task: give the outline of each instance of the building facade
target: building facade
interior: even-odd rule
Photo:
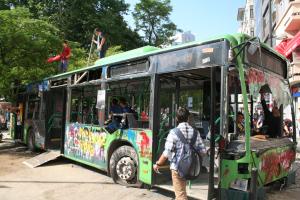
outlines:
[[[264,42],[275,48],[278,52],[284,56],[289,59],[291,64],[289,68],[289,80],[296,109],[295,110],[297,115],[295,119],[300,120],[300,0],[255,0],[254,4],[255,16],[255,35],[257,36]],[[299,123],[298,125],[298,131],[300,128]]]
[[[274,31],[277,23],[277,8],[275,2],[275,0],[255,0],[254,2],[255,18],[255,35],[259,37],[262,41],[268,44],[273,47],[276,45],[276,40],[274,35]]]
[[[289,79],[291,86],[293,96],[295,101],[298,105],[296,106],[299,107],[300,105],[300,0],[275,0],[277,21],[276,25],[274,29],[274,35],[276,35],[276,45],[275,49],[280,53],[290,60],[291,64],[289,70]]]
[[[173,40],[172,45],[176,45],[185,43],[193,41],[195,41],[195,35],[190,32],[192,31],[188,31],[181,33],[177,33],[176,35],[171,38]]]
[[[238,9],[238,12],[237,19],[240,23],[239,29],[238,32],[243,33],[245,33],[251,36],[254,36],[255,32],[254,27],[255,29],[254,11],[254,0],[246,0],[246,4],[245,7],[241,8]]]

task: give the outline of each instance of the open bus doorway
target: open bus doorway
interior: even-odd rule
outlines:
[[[62,150],[63,145],[63,141],[65,129],[65,124],[66,102],[66,89],[64,88],[58,88],[56,89],[52,89],[49,92],[45,93],[44,98],[45,99],[43,105],[42,112],[45,112],[45,120],[46,134],[45,143],[46,149],[58,150],[60,149]]]
[[[215,114],[213,118],[217,120],[220,116],[220,112],[221,78],[221,72],[220,68],[216,68],[215,72],[215,80],[212,81],[211,74],[211,68],[204,68],[206,69],[201,69],[172,73],[164,74],[160,76],[159,101],[160,120],[155,158],[157,160],[163,151],[165,142],[170,130],[174,128],[178,125],[176,121],[176,111],[179,106],[188,108],[190,112],[189,124],[200,133],[207,150],[209,150],[210,143],[207,138],[210,134],[211,106],[211,86],[213,81],[215,81],[215,104]],[[201,175],[195,180],[191,181],[187,181],[187,194],[192,197],[204,199],[207,199],[209,182],[209,156],[203,156],[201,166]],[[162,174],[155,174],[155,181],[157,186],[169,190],[173,190],[173,188],[169,166],[161,170]],[[218,183],[218,167],[219,163],[217,153],[214,160],[215,166],[214,170],[215,174],[213,182],[216,188]],[[215,132],[217,135],[220,131],[219,123],[215,123]]]

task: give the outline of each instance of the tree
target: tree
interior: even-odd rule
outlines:
[[[1,10],[0,13],[0,88],[0,94],[7,97],[11,95],[11,84],[13,83],[24,84],[42,79],[43,78],[51,75],[57,73],[57,63],[49,64],[46,63],[47,58],[53,53],[60,53],[62,49],[62,42],[59,36],[59,30],[54,26],[43,20],[33,19],[28,9],[22,8],[17,8],[12,10]],[[73,52],[77,55],[85,56],[84,51],[76,48]],[[79,59],[73,59],[72,63],[76,63]]]
[[[123,17],[124,14],[128,11],[129,5],[124,2],[124,0],[54,0],[0,0],[0,1],[5,2],[4,7],[8,8],[8,2],[10,2],[17,6],[23,6],[29,9],[35,18],[45,20],[57,27],[60,31],[61,37],[67,40],[78,42],[88,51],[93,31],[96,27],[100,27],[103,31],[107,33],[108,44],[111,46],[121,45],[123,50],[128,50],[139,47],[143,44],[141,39],[137,32],[131,30],[128,26]]]
[[[135,21],[136,29],[142,31],[144,35],[144,39],[147,44],[151,45],[158,46],[171,43],[170,37],[174,35],[177,30],[176,26],[169,18],[172,8],[170,4],[170,0],[141,0],[140,3],[136,3],[133,15]]]
[[[64,35],[66,39],[79,42],[88,50],[91,38],[93,32],[96,27],[98,27],[107,34],[107,41],[110,46],[114,46],[118,45],[122,46],[122,50],[128,50],[142,46],[142,41],[139,35],[135,32],[130,29],[124,19],[123,16],[128,10],[129,5],[124,3],[124,0],[84,0],[86,1],[78,0],[64,0],[61,6],[60,16],[58,16],[57,12],[51,15],[57,25]]]

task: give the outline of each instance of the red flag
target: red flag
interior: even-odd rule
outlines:
[[[50,63],[57,61],[60,61],[61,59],[61,55],[56,55],[56,56],[48,58],[47,62]]]

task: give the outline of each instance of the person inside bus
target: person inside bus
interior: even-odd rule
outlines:
[[[236,133],[231,135],[230,140],[235,140],[242,139],[245,135],[244,119],[244,116],[242,112],[238,112],[236,118]]]
[[[113,98],[111,102],[110,108],[109,111],[109,115],[108,120],[104,123],[107,124],[109,129],[111,130],[115,130],[119,128],[120,127],[121,119],[122,121],[122,116],[119,116],[117,115],[122,113],[122,109],[118,102],[119,101],[115,98]]]
[[[125,98],[123,97],[121,97],[119,101],[121,103],[119,103],[121,107],[122,111],[122,113],[126,114],[126,118],[124,114],[124,117],[122,121],[124,122],[122,123],[124,127],[127,127],[127,122],[131,124],[135,124],[138,119],[138,114],[136,110],[129,106]],[[128,122],[128,119],[130,119],[130,122]]]
[[[110,111],[110,113],[114,113],[117,114],[122,113],[122,109],[118,102],[119,101],[115,98],[113,98],[111,102]]]
[[[128,107],[128,104],[125,98],[121,97],[119,101],[119,104],[121,108],[121,113],[133,113],[133,111],[129,105]]]
[[[288,119],[285,119],[283,125],[283,131],[284,137],[292,137],[293,132],[292,125],[292,120]]]
[[[237,115],[237,125],[236,129],[237,133],[236,133],[238,138],[243,137],[245,134],[244,120],[244,116],[242,112],[238,112]]]
[[[271,138],[276,138],[281,136],[281,120],[280,111],[278,108],[276,101],[274,101],[272,111],[270,111],[267,105],[264,97],[265,95],[262,91],[261,93],[261,103],[263,108],[264,114],[264,120],[263,125],[267,127],[267,135]]]

